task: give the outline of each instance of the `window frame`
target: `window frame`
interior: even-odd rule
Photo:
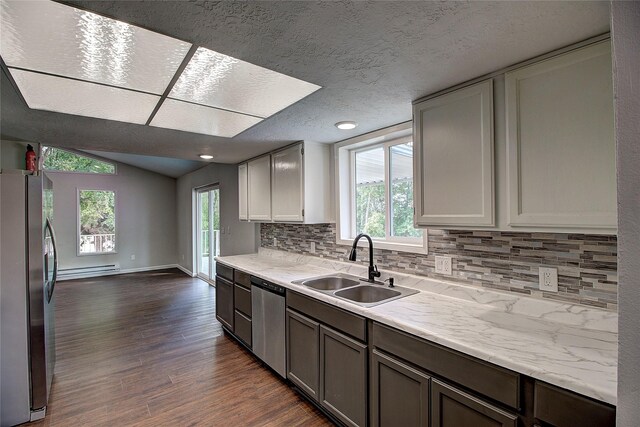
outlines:
[[[108,160],[92,154],[83,152],[75,149],[57,147],[46,145],[41,145],[38,149],[38,157],[39,169],[45,172],[50,173],[80,174],[95,176],[95,175],[102,176],[113,176],[118,175],[118,167],[117,162]],[[88,158],[112,165],[114,169],[113,173],[96,172],[74,171],[65,171],[45,168],[43,153],[44,147],[54,148],[54,149],[68,152],[75,155]]]
[[[372,238],[376,248],[386,249],[404,252],[427,254],[427,230],[423,229],[422,238],[391,236],[392,210],[389,176],[390,178],[390,147],[413,141],[412,132],[412,122],[407,122],[335,144],[334,149],[335,160],[336,214],[336,244],[341,245],[352,245],[356,230],[356,208],[355,161],[357,153],[367,151],[379,147],[383,147],[385,165],[384,169],[385,185],[385,238]],[[363,240],[358,245],[364,245]]]
[[[118,230],[119,230],[117,217],[118,207],[118,202],[117,191],[112,189],[98,188],[84,188],[76,187],[76,212],[77,216],[76,233],[76,256],[100,256],[118,254],[119,240]],[[115,243],[113,251],[105,252],[80,252],[81,227],[80,195],[82,191],[108,191],[114,193],[114,237]]]

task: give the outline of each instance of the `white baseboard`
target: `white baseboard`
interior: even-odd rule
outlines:
[[[63,281],[77,279],[106,276],[123,274],[148,271],[168,269],[173,268],[177,268],[183,271],[193,277],[193,275],[185,269],[177,264],[170,264],[166,265],[162,265],[145,267],[132,268],[126,269],[121,269],[117,271],[101,272],[82,274],[75,275],[71,277],[59,277],[57,281]]]
[[[196,275],[192,272],[186,268],[182,266],[179,264],[175,264],[175,267],[179,269],[191,277],[196,277]]]

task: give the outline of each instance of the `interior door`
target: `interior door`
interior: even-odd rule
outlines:
[[[197,266],[197,275],[202,278],[209,281],[213,281],[215,274],[215,262],[214,257],[220,255],[220,232],[219,209],[219,188],[210,186],[197,190],[196,204],[197,214],[196,228]]]

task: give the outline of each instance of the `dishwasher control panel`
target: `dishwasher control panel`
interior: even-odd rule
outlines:
[[[284,295],[286,291],[286,288],[280,285],[275,284],[267,281],[255,276],[251,276],[250,278],[252,285],[265,289],[278,294]]]

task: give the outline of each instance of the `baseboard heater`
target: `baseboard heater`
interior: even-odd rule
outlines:
[[[57,276],[61,279],[67,279],[84,276],[89,276],[107,274],[112,274],[116,272],[120,271],[120,267],[118,263],[113,264],[101,265],[95,266],[79,267],[63,269],[60,269]]]

